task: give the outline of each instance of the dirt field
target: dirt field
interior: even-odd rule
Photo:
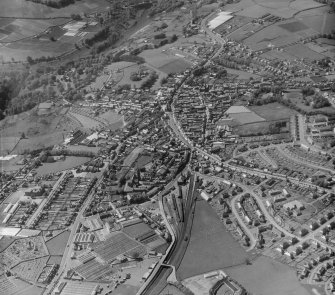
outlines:
[[[261,106],[252,106],[248,108],[250,109],[259,115],[267,120],[276,120],[287,119],[291,117],[289,116],[296,114],[297,112],[282,105],[278,103],[270,103],[272,104],[268,104]]]
[[[291,294],[298,295],[303,295],[312,294],[300,284],[294,271],[285,265],[266,257],[260,257],[250,265],[239,266],[225,269],[225,272],[240,283],[250,292],[254,294],[258,294],[287,295]]]
[[[209,204],[202,200],[198,200],[196,204],[195,214],[189,244],[185,254],[177,271],[182,280],[183,279],[187,278],[214,270],[220,269],[229,266],[243,264],[248,256],[246,252],[242,248],[225,229],[218,217]]]

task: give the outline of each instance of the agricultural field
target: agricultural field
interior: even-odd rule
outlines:
[[[61,18],[49,20],[20,19],[0,19],[0,39],[1,43],[9,43],[20,40],[25,38],[32,37],[44,31],[51,26],[57,26],[65,23],[69,21],[69,20],[65,18]]]
[[[312,0],[296,0],[292,1],[286,0],[273,1],[263,0],[258,0],[254,1],[248,0],[243,0],[236,3],[225,5],[225,10],[235,12],[239,15],[255,18],[261,17],[263,15],[267,13],[284,18],[289,18],[293,16],[297,13],[306,9],[323,6],[321,4]]]
[[[300,12],[295,17],[309,27],[320,33],[330,33],[333,28],[334,28],[335,24],[335,18],[333,14],[328,13],[330,7],[326,6]]]
[[[186,252],[177,271],[178,275],[183,279],[215,270],[231,266],[245,263],[248,256],[246,252],[243,249],[226,230],[219,218],[209,204],[202,200],[196,202],[195,212],[190,239]]]
[[[46,56],[57,56],[74,50],[75,43],[80,42],[86,34],[94,34],[90,31],[98,30],[98,26],[82,33],[73,35],[74,34],[67,35],[67,29],[62,27],[71,21],[71,14],[78,14],[83,13],[92,14],[101,11],[105,11],[110,4],[105,0],[84,0],[60,9],[52,8],[42,4],[38,4],[31,1],[19,0],[14,1],[8,0],[1,1],[0,22],[0,59],[7,61],[13,60],[20,61],[26,61],[28,56],[35,58]],[[27,17],[31,19],[23,19]]]
[[[31,1],[19,0],[1,0],[1,9],[0,16],[19,18],[22,17],[38,18],[65,17],[70,17],[74,13],[94,13],[100,11],[104,11],[109,5],[108,1],[102,0],[83,0],[78,2],[74,5],[70,5],[66,7],[58,9],[54,8],[44,5],[35,3]]]
[[[312,61],[315,60],[319,60],[325,58],[325,56],[317,52],[305,45],[301,44],[295,44],[285,48],[285,51],[290,55],[297,58],[304,58]]]
[[[28,150],[32,150],[60,143],[63,141],[63,135],[70,131],[79,125],[71,121],[64,116],[64,108],[55,106],[50,109],[50,113],[43,115],[38,115],[38,107],[35,108],[29,111],[18,115],[10,116],[0,122],[0,134],[1,138],[16,137],[20,138],[24,132],[25,138],[20,140],[12,152],[12,154],[18,154],[23,153]]]
[[[0,156],[4,156],[11,153],[14,148],[19,141],[20,139],[20,137],[10,136],[6,136],[8,137],[1,137],[0,148]]]

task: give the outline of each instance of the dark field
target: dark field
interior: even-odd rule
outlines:
[[[187,278],[214,270],[236,265],[244,264],[248,256],[248,255],[240,245],[233,238],[226,230],[216,214],[210,206],[209,204],[202,200],[197,201],[191,235],[188,247],[177,271],[181,279]]]

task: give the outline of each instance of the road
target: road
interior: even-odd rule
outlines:
[[[66,245],[62,258],[59,269],[56,275],[53,280],[53,283],[49,284],[45,291],[44,290],[44,294],[50,294],[57,284],[65,270],[68,263],[71,259],[71,256],[73,249],[74,244],[73,243],[74,239],[78,226],[81,221],[83,217],[83,214],[87,206],[89,205],[93,198],[95,193],[95,188],[99,187],[103,179],[103,172],[102,174],[95,184],[92,188],[88,196],[82,206],[72,226],[71,227],[71,232]]]
[[[64,179],[67,172],[66,171],[62,173],[62,174],[53,187],[47,198],[42,201],[42,203],[27,222],[26,226],[29,227],[41,212],[43,209],[45,205],[45,203],[52,199],[55,193],[55,192],[60,184]]]
[[[236,207],[236,203],[244,193],[237,195],[231,200],[231,206],[232,212],[237,219],[239,224],[250,239],[250,246],[245,250],[247,251],[251,251],[256,245],[257,241],[253,234],[250,230],[246,225],[237,211]]]

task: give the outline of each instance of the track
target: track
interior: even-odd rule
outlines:
[[[176,228],[176,239],[177,241],[175,245],[171,250],[169,254],[163,264],[172,265],[177,268],[181,262],[188,245],[189,237],[193,222],[193,214],[195,206],[193,195],[194,190],[195,178],[193,174],[190,179],[190,187],[186,201],[184,214],[184,218],[185,222],[178,224]],[[172,269],[166,266],[162,266],[145,290],[144,290],[142,294],[156,295],[160,294],[167,284],[167,279],[172,271]],[[185,237],[187,238],[185,242]]]

